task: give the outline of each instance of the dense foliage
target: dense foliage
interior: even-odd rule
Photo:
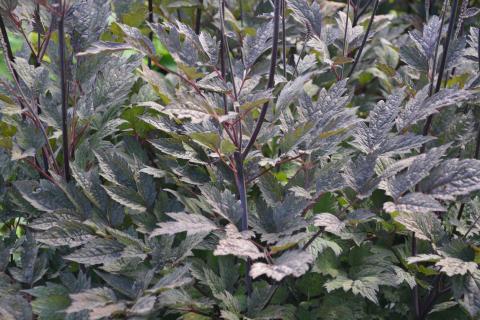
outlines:
[[[480,115],[480,48],[479,9],[470,1],[414,1],[238,0],[133,1],[125,0],[0,0],[0,24],[3,53],[0,87],[0,319],[322,319],[478,319],[480,315]]]

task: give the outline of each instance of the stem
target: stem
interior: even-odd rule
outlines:
[[[13,53],[8,35],[4,21],[2,16],[0,13],[0,27],[2,38],[2,44],[5,50],[6,58],[7,59],[12,63],[16,62],[15,61],[15,57],[14,59]],[[18,82],[18,74],[15,68],[12,66],[11,68],[14,79]],[[21,109],[25,108],[24,107],[21,103]]]
[[[225,46],[224,25],[223,21],[224,17],[223,18],[224,6],[224,2],[223,0],[219,0],[220,18],[221,19],[220,26],[220,34],[221,32],[220,39],[220,58],[219,56],[220,62],[220,68],[222,77],[225,81],[226,77],[225,54]],[[224,115],[228,113],[228,108],[226,96],[227,95],[223,94],[224,111]]]
[[[11,62],[14,62],[14,58],[11,46],[6,28],[2,15],[0,13],[0,27],[3,40],[3,42],[5,46],[7,57]]]
[[[60,75],[61,85],[62,107],[62,130],[63,146],[64,168],[64,177],[67,182],[70,180],[69,151],[68,128],[67,121],[68,123],[67,107],[68,91],[66,79],[66,72],[65,49],[65,43],[64,20],[65,8],[62,0],[59,0],[61,15],[58,21],[59,49],[58,49],[60,60]]]
[[[283,68],[283,72],[285,78],[286,76],[286,35],[285,16],[285,11],[286,4],[285,0],[282,0],[282,54]]]
[[[148,21],[151,23],[153,23],[153,0],[148,0]],[[148,67],[151,68],[152,66],[152,62],[150,57],[147,58],[148,63]],[[153,33],[152,29],[149,33],[149,37],[150,41],[153,41]]]
[[[479,25],[478,32],[478,38],[477,49],[478,63],[478,67],[480,71],[480,27]]]
[[[243,0],[239,0],[240,18],[239,16],[241,26],[243,29],[244,24],[243,23],[243,15],[244,17],[243,8]]]
[[[224,55],[226,55],[228,61],[230,74],[231,74],[231,81],[232,83],[235,100],[239,99],[238,98],[238,95],[236,87],[234,74],[233,69],[233,65],[231,60],[229,47],[228,43],[228,39],[226,38],[225,27],[224,18],[225,20],[225,2],[226,1],[222,0],[222,5],[220,6],[221,24],[222,41],[224,46]],[[226,75],[221,75],[224,76]]]
[[[362,40],[361,46],[357,52],[354,62],[350,71],[347,77],[351,77],[361,57],[361,55],[366,44],[376,13],[379,4],[379,0],[376,0],[374,6],[368,26],[364,36]]]
[[[271,59],[270,69],[268,82],[267,86],[267,90],[271,89],[274,85],[274,81],[275,69],[277,61],[278,40],[279,26],[280,4],[280,0],[275,0],[274,18],[273,39]],[[245,159],[256,140],[263,123],[269,106],[269,102],[266,102],[262,107],[260,115],[255,128],[247,145],[244,150],[242,154],[242,158]]]
[[[415,316],[415,319],[418,319],[420,316],[420,303],[418,285],[414,285],[416,286],[413,289],[412,300],[412,304]],[[411,248],[412,256],[416,256],[417,252],[417,243],[415,235],[415,232],[412,232]]]
[[[442,28],[439,28],[438,36],[434,54],[433,63],[431,73],[431,78],[429,88],[429,95],[430,97],[433,93],[433,86],[435,78],[436,68],[437,59],[438,55],[438,51],[440,43],[441,38]],[[443,26],[445,18],[447,3],[445,0],[442,12],[441,23],[440,25]]]
[[[237,187],[240,199],[242,210],[241,227],[241,231],[245,231],[248,230],[248,213],[246,193],[246,188],[244,172],[243,159],[241,154],[238,150],[234,153],[234,157],[236,169],[236,175]],[[246,268],[245,283],[247,291],[248,296],[252,295],[251,294],[252,288],[252,280],[249,274],[251,262],[247,259]]]
[[[350,4],[350,0],[347,0],[347,7],[346,18],[344,34],[343,42],[342,55],[344,57],[345,57],[347,50],[348,43],[347,38],[348,26],[349,18]],[[344,68],[342,68],[341,77],[343,80],[343,76]]]
[[[372,2],[374,0],[369,0],[369,2],[365,4],[365,6],[361,8],[358,12],[354,17],[352,24],[352,27],[355,27],[357,25],[358,21],[360,18],[365,12]]]
[[[452,7],[446,39],[443,51],[442,56],[441,62],[436,84],[435,93],[439,92],[441,87],[443,76],[445,70],[446,64],[446,60],[448,52],[449,45],[451,40],[454,28],[457,9],[458,9],[458,0],[454,0]],[[423,135],[427,135],[430,129],[432,122],[433,118],[433,114],[428,117],[423,129]]]
[[[295,77],[298,73],[298,66],[304,51],[305,50],[308,39],[308,33],[305,37],[304,42],[302,46],[302,48],[299,54],[297,61],[296,61],[293,73],[293,77]]]
[[[196,11],[195,22],[195,32],[197,35],[200,34],[201,21],[201,17],[202,11],[203,0],[200,0],[199,2],[199,6]]]

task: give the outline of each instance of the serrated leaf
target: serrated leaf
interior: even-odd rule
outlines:
[[[251,266],[250,275],[254,279],[264,274],[269,277],[277,281],[281,281],[285,277],[290,275],[294,277],[299,277],[309,270],[309,266],[313,261],[313,256],[309,253],[299,250],[286,251],[281,257],[274,259],[274,264],[268,264],[260,262],[256,262]]]
[[[188,214],[184,212],[172,212],[166,214],[175,221],[164,222],[158,223],[159,228],[155,229],[150,233],[149,237],[151,238],[159,235],[174,234],[180,233],[186,231],[190,235],[199,234],[203,234],[205,235],[214,230],[217,229],[217,226],[207,218],[201,215],[197,214]]]
[[[133,210],[140,212],[145,212],[147,209],[145,201],[137,192],[127,187],[119,185],[111,184],[113,185],[106,186],[104,185],[102,186],[106,192],[112,199],[125,206]]]
[[[88,265],[93,265],[106,263],[112,262],[122,257],[122,253],[125,247],[117,241],[97,238],[93,240],[86,243],[85,246],[66,256],[65,259]]]
[[[168,274],[163,276],[149,291],[155,293],[161,292],[162,291],[171,289],[181,287],[193,281],[193,280],[189,275],[188,267],[184,266],[176,269],[172,272]]]
[[[75,313],[84,310],[92,310],[95,308],[104,306],[112,302],[116,301],[116,297],[113,291],[110,288],[104,287],[102,288],[95,288],[83,291],[83,292],[72,294],[70,294],[70,298],[72,302],[70,306],[66,310],[66,314]]]
[[[320,38],[322,29],[322,18],[321,9],[318,3],[313,1],[311,5],[305,0],[288,0],[288,7],[292,9],[294,18],[299,21],[302,25],[306,25],[308,29],[313,31],[316,37]]]
[[[256,31],[256,36],[247,36],[245,40],[243,49],[244,53],[245,66],[247,69],[251,68],[256,61],[267,49],[271,48],[271,45],[273,33],[273,23],[274,22],[270,21],[260,26]]]
[[[415,232],[415,236],[419,239],[430,241],[434,243],[438,243],[445,235],[445,231],[444,231],[440,221],[435,214],[430,212],[420,214],[414,213],[402,213],[394,218],[395,220],[405,226],[407,230]]]
[[[410,193],[398,199],[395,203],[389,202],[384,203],[384,211],[391,213],[395,211],[414,213],[435,212],[441,212],[446,210],[435,198],[427,194],[414,192],[415,193]]]
[[[264,256],[250,239],[252,235],[247,231],[239,232],[235,226],[231,224],[226,226],[226,234],[225,238],[221,239],[218,244],[214,251],[214,255],[220,256],[225,255],[232,255],[246,259],[248,258],[254,260]]]
[[[480,161],[472,159],[461,160],[457,159],[450,159],[441,163],[432,173],[426,183],[425,191],[429,193],[435,198],[445,200],[454,200],[456,196],[465,195],[469,193],[480,189]]]
[[[315,226],[324,227],[324,230],[331,233],[336,234],[338,234],[342,232],[345,227],[345,223],[341,221],[335,216],[333,214],[327,213],[322,213],[314,216],[314,224]]]
[[[476,263],[472,261],[463,261],[463,260],[451,257],[446,257],[439,260],[436,264],[436,266],[440,267],[441,272],[447,273],[447,276],[452,277],[458,275],[464,275],[468,273],[472,273],[476,272],[478,268]]]

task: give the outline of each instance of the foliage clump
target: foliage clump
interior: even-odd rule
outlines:
[[[394,2],[352,0],[347,3],[320,0],[228,1],[150,1],[98,0],[28,1],[0,0],[0,23],[4,70],[0,79],[0,319],[352,319],[477,319],[480,315],[480,196],[480,114],[480,31],[476,24],[480,10],[466,1],[408,1]]]

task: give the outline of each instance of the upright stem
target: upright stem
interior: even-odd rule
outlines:
[[[148,0],[148,21],[151,23],[153,23],[153,0]],[[152,62],[150,57],[149,56],[147,60],[148,62],[148,67],[151,68],[152,66]],[[153,31],[150,31],[149,33],[149,37],[150,41],[153,41]]]
[[[222,43],[224,47],[223,53],[226,57],[228,61],[230,74],[231,74],[231,81],[232,83],[235,100],[238,98],[238,95],[235,82],[235,78],[233,69],[233,65],[230,56],[230,52],[228,43],[228,39],[226,38],[225,27],[225,1],[221,0],[220,13],[221,19],[220,23],[221,25],[221,31]]]
[[[347,49],[348,43],[347,37],[348,31],[349,14],[350,8],[350,0],[347,0],[347,6],[346,17],[344,34],[343,41],[342,56],[345,57],[347,52],[349,51]],[[342,68],[341,73],[341,78],[343,79],[344,68]]]
[[[201,17],[202,11],[203,0],[200,0],[199,2],[199,6],[196,11],[195,20],[195,32],[197,35],[200,34],[201,21]]]
[[[286,4],[286,0],[282,0],[282,52],[283,72],[285,78],[286,76],[286,29],[285,20]]]
[[[275,82],[274,79],[276,65],[277,61],[278,39],[279,27],[280,5],[280,0],[275,0],[274,17],[273,40],[272,49],[271,60],[267,90],[273,88]],[[262,107],[256,126],[247,145],[244,150],[242,154],[242,158],[245,159],[256,140],[265,119],[269,104],[267,101]]]
[[[442,28],[439,28],[437,40],[435,48],[431,71],[431,78],[429,88],[429,95],[430,97],[433,93],[433,86],[435,78],[438,53],[438,52],[440,44],[442,32]],[[441,21],[440,25],[443,26],[445,18],[446,11],[447,5],[447,1],[444,1],[444,5],[443,7]]]
[[[4,21],[2,16],[0,13],[0,29],[3,41],[2,42],[3,45],[5,49],[6,58],[11,62],[9,63],[14,63],[15,59],[13,53],[8,35]],[[12,70],[13,76],[18,83],[19,77],[18,79],[18,74],[15,68],[12,65]],[[24,107],[22,104],[21,106],[22,110]]]
[[[14,62],[14,58],[11,46],[6,28],[2,15],[0,13],[0,27],[2,36],[6,51],[7,57],[11,62]]]
[[[354,27],[357,25],[358,21],[360,18],[365,12],[372,2],[374,0],[369,0],[364,6],[358,9],[357,10],[357,11],[352,22],[352,27]],[[361,5],[359,4],[358,4],[359,6]]]
[[[371,17],[368,24],[367,29],[363,38],[362,41],[361,45],[355,57],[354,62],[350,71],[347,77],[351,77],[359,61],[369,35],[376,13],[379,4],[379,0],[375,0],[375,2]]]
[[[244,13],[243,12],[243,0],[239,0],[239,1],[240,17],[239,17],[241,25],[242,29],[244,25],[243,20]]]
[[[439,92],[441,87],[444,72],[446,65],[446,61],[449,47],[452,36],[454,29],[456,14],[458,7],[458,0],[454,0],[452,7],[445,43],[442,55],[442,57],[436,85],[435,89],[435,93]],[[430,129],[432,123],[433,117],[432,113],[427,119],[423,129],[423,135],[427,135]]]
[[[345,56],[345,54],[347,50],[348,44],[347,38],[348,30],[348,22],[350,18],[349,16],[350,14],[350,0],[347,0],[347,17],[345,20],[345,29],[343,35],[343,41],[342,56],[346,57]]]
[[[480,69],[480,27],[479,25],[478,32],[478,38],[477,49],[478,65],[479,71]]]
[[[67,182],[70,180],[69,153],[68,125],[67,103],[68,95],[68,91],[66,77],[65,45],[64,18],[65,13],[65,9],[63,1],[59,0],[60,8],[60,16],[58,22],[59,49],[60,67],[60,71],[62,106],[62,130],[63,146],[64,168],[64,177]]]
[[[418,319],[420,316],[420,308],[419,289],[417,284],[413,289],[412,299],[412,303],[415,316],[415,319]],[[415,232],[412,232],[411,249],[412,256],[416,256],[417,254],[417,243],[416,239]]]
[[[224,2],[223,0],[219,0],[219,5],[220,13],[219,11],[220,19],[220,34],[221,32],[220,39],[220,58],[219,56],[220,62],[220,69],[222,77],[226,82],[226,76],[225,55],[225,33],[223,19],[224,19],[223,15],[224,9]],[[228,108],[226,96],[227,95],[223,94],[224,112],[226,115],[228,112]]]
[[[246,186],[244,172],[243,159],[241,154],[238,150],[234,154],[235,165],[236,169],[236,179],[237,187],[240,199],[242,211],[241,224],[241,231],[245,231],[248,230],[248,213],[246,191]],[[246,269],[245,283],[248,295],[250,296],[252,289],[251,278],[249,274],[251,262],[247,260]]]

